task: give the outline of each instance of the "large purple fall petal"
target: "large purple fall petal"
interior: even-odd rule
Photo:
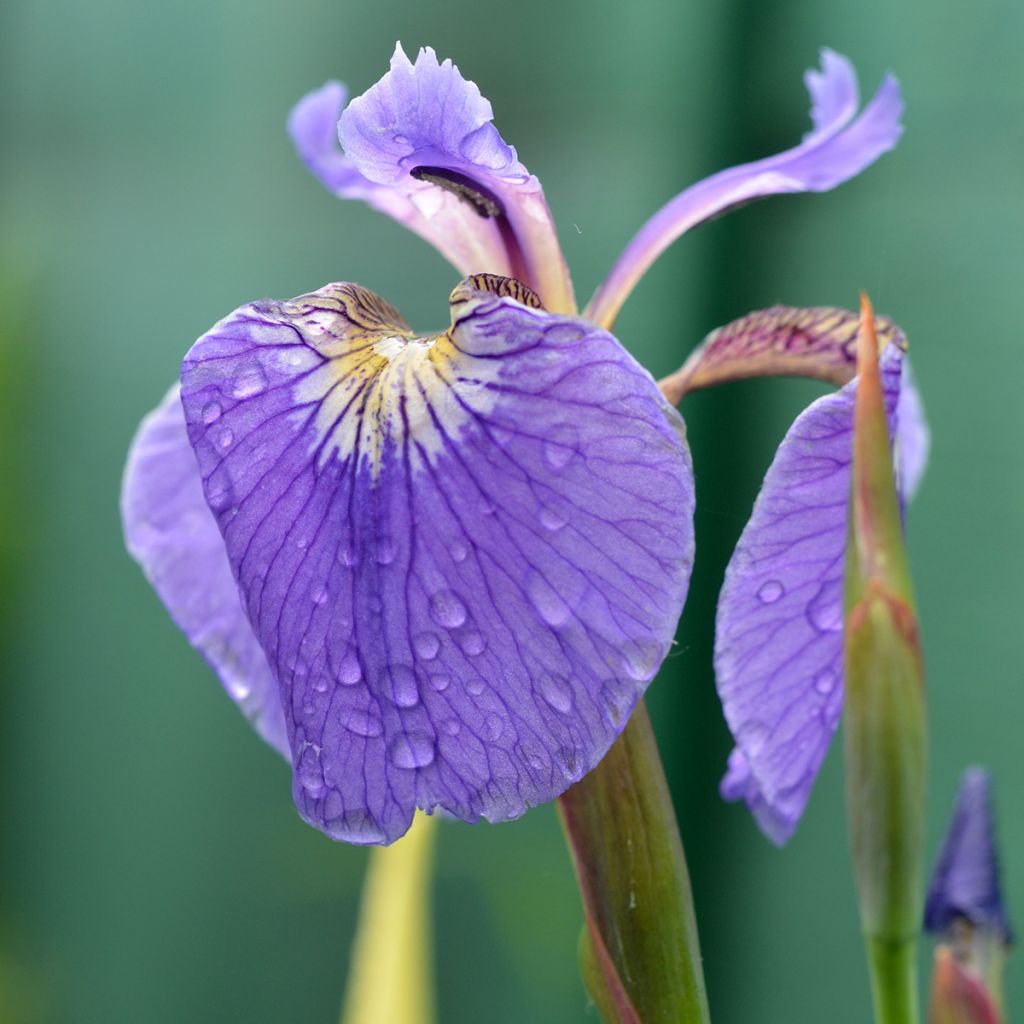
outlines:
[[[681,422],[649,377],[611,336],[578,319],[549,315],[516,281],[470,279],[452,292],[452,329],[434,337],[416,338],[388,304],[355,285],[332,285],[290,302],[260,302],[241,308],[196,342],[182,368],[183,404],[210,506],[216,516],[254,628],[279,681],[292,751],[295,800],[304,818],[336,838],[365,843],[391,842],[407,829],[415,807],[443,809],[465,820],[510,818],[561,793],[595,764],[613,742],[669,647],[686,592],[692,559],[693,482]]]
[[[239,592],[229,564],[221,535],[204,497],[196,457],[189,442],[177,384],[143,421],[131,446],[122,486],[121,511],[127,548],[137,560],[178,626],[217,672],[227,692],[266,741],[288,759],[290,755],[278,687],[240,603]],[[211,423],[216,419],[216,406],[211,405],[204,414]]]
[[[492,109],[475,84],[464,79],[450,60],[439,62],[432,48],[422,48],[413,64],[398,44],[386,76],[343,109],[346,90],[334,81],[302,99],[293,112],[288,126],[300,156],[317,177],[337,195],[364,200],[411,228],[440,250],[463,275],[485,272],[518,278],[533,285],[549,309],[568,313],[575,309],[570,281],[541,185],[518,160],[515,150],[506,144],[492,123]]]
[[[715,663],[718,691],[737,747],[721,789],[724,798],[746,800],[766,835],[782,844],[796,826],[839,719],[842,706],[843,578],[856,380],[815,402],[795,422],[779,448],[727,570],[717,615]],[[898,344],[890,344],[882,355],[881,370],[890,427],[896,432],[903,354]]]
[[[587,317],[610,328],[629,293],[658,256],[684,232],[736,206],[774,194],[827,191],[852,178],[893,147],[900,137],[903,105],[896,79],[887,74],[874,97],[855,120],[858,99],[856,74],[847,59],[827,49],[822,51],[822,71],[809,71],[804,78],[811,96],[812,131],[796,147],[770,157],[721,171],[683,191],[652,216],[629,243],[586,308]]]

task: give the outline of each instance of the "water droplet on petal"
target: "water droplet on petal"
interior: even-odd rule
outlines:
[[[842,584],[840,579],[825,581],[809,603],[806,610],[808,620],[819,631],[824,633],[837,632],[842,629],[843,617]]]
[[[450,718],[441,723],[441,729],[447,734],[451,736],[457,735],[461,730],[461,724],[458,719]]]
[[[539,682],[539,689],[544,700],[555,710],[562,713],[568,713],[572,710],[574,702],[573,692],[567,681],[558,677],[550,675],[543,675]]]
[[[450,548],[450,553],[452,558],[455,562],[460,563],[464,561],[468,554],[468,550],[465,545],[460,542],[454,542]]]
[[[328,590],[326,586],[321,584],[314,587],[311,592],[311,601],[317,606],[321,606],[326,603],[328,596]]]
[[[568,520],[567,516],[558,507],[550,506],[542,506],[539,515],[539,519],[542,525],[548,530],[552,532],[556,532],[561,529],[567,524]]]
[[[379,715],[375,712],[352,710],[344,724],[352,732],[359,736],[369,738],[380,736],[383,731],[383,726]]]
[[[375,553],[376,561],[381,565],[388,565],[392,563],[396,557],[397,549],[395,543],[389,538],[382,538],[377,541]]]
[[[347,648],[338,665],[337,674],[338,680],[342,685],[349,686],[357,684],[362,678],[362,669],[357,655],[354,648]]]
[[[491,714],[485,720],[485,727],[489,738],[493,741],[499,740],[504,730],[504,724],[502,719],[499,715]]]
[[[661,660],[661,649],[659,644],[651,640],[642,640],[638,641],[627,641],[623,646],[622,650],[624,667],[628,675],[633,679],[639,681],[648,681],[655,675]]]
[[[436,634],[429,632],[423,632],[415,635],[412,642],[413,649],[417,657],[423,660],[433,660],[439,652],[440,648],[440,641]]]
[[[328,681],[325,675],[320,674],[313,680],[313,687],[316,692],[321,693],[326,692],[328,685]]]
[[[231,393],[236,399],[243,400],[253,397],[261,393],[267,387],[267,381],[265,373],[259,364],[251,364],[240,371],[233,381],[231,387]]]
[[[444,673],[436,673],[429,676],[429,684],[436,692],[442,692],[447,689],[451,681],[450,676]]]
[[[470,680],[465,684],[465,688],[468,693],[473,696],[478,696],[482,694],[486,687],[484,681],[477,677]]]
[[[544,457],[550,468],[558,470],[567,466],[576,453],[579,440],[578,430],[570,424],[560,424],[552,428],[544,442],[543,447]]]
[[[458,644],[463,653],[470,656],[476,656],[482,653],[486,646],[486,641],[483,635],[477,629],[469,628],[465,630],[460,631],[456,638]]]
[[[311,743],[303,743],[298,757],[296,767],[296,775],[301,786],[312,796],[316,797],[322,795],[326,787],[321,759],[321,748]]]
[[[625,717],[626,711],[635,695],[635,688],[624,680],[608,680],[602,687],[602,697],[609,721],[614,725],[620,725]]]
[[[409,666],[397,665],[392,667],[389,674],[392,699],[396,706],[403,708],[413,707],[419,703],[420,699],[418,683],[414,670]]]
[[[340,563],[348,567],[356,565],[358,558],[354,544],[351,538],[343,540],[339,545],[337,552],[337,558]]]
[[[464,624],[467,618],[467,610],[460,598],[451,590],[441,590],[430,599],[430,614],[438,624],[449,629],[456,628]]]
[[[746,757],[754,757],[760,752],[768,738],[769,730],[764,724],[758,721],[753,721],[741,726],[737,736],[741,750]]]
[[[224,429],[217,438],[217,445],[224,450],[230,447],[234,440],[234,435],[232,431],[228,429]]]
[[[413,769],[425,767],[431,764],[435,758],[435,742],[433,736],[420,732],[413,732],[396,737],[389,749],[389,755],[392,762],[396,767],[406,769]]]
[[[813,682],[813,686],[816,692],[824,696],[826,696],[834,690],[838,680],[835,672],[831,668],[826,668],[815,675]]]
[[[210,402],[203,407],[201,415],[203,423],[208,425],[217,421],[220,417],[222,413],[222,409],[219,403],[215,402]]]
[[[784,590],[782,583],[776,580],[769,580],[762,585],[757,592],[757,596],[760,601],[765,604],[770,604],[775,602],[783,596]]]
[[[571,619],[572,611],[568,605],[542,576],[535,572],[531,572],[527,584],[527,589],[530,600],[541,619],[550,625],[556,627],[564,626]]]

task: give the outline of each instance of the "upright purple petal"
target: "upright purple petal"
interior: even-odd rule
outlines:
[[[899,401],[897,410],[896,461],[900,493],[906,502],[912,501],[918,490],[927,465],[930,449],[930,434],[923,404],[910,363],[908,358],[904,364]]]
[[[674,198],[650,219],[627,246],[587,307],[585,316],[610,328],[629,293],[657,257],[679,236],[699,224],[738,205],[774,194],[827,191],[855,176],[894,146],[900,137],[903,106],[897,82],[887,75],[872,100],[855,120],[856,79],[848,60],[827,50],[823,52],[821,72],[810,72],[806,82],[811,93],[813,129],[798,146],[774,156],[725,170],[695,184]]]
[[[177,385],[173,386],[159,406],[142,421],[131,448],[122,486],[121,511],[128,550],[136,559],[176,623],[217,672],[227,692],[265,740],[285,757],[290,757],[278,687],[244,611],[219,530],[204,497],[197,463],[187,433]],[[218,403],[210,403],[200,414],[209,425],[215,423],[220,414]]]
[[[799,416],[781,444],[728,567],[718,607],[715,660],[718,691],[742,761],[731,761],[722,794],[730,799],[745,798],[768,837],[781,844],[789,837],[804,809],[815,778],[839,720],[842,704],[843,576],[856,380],[815,402]],[[890,344],[881,357],[882,379],[890,425],[895,429],[904,353],[897,344]],[[745,763],[746,776],[737,770]]]
[[[999,862],[995,841],[995,826],[990,793],[990,777],[984,769],[976,767],[966,770],[962,778],[953,814],[929,886],[924,916],[925,929],[936,934],[946,933],[959,920],[966,920],[976,928],[994,930],[1004,942],[1012,942],[1012,931],[1001,893]]]
[[[450,60],[439,62],[432,48],[421,49],[414,65],[397,45],[389,73],[342,111],[344,89],[333,82],[302,100],[293,113],[289,126],[301,157],[326,186],[341,196],[363,199],[402,222],[436,246],[464,274],[486,272],[520,279],[532,285],[552,311],[572,312],[575,308],[572,290],[552,220],[539,183],[518,160],[515,150],[505,143],[492,123],[492,108],[474,83],[465,80]],[[332,121],[336,121],[344,155],[327,132]]]
[[[460,273],[466,274],[486,268],[495,273],[512,274],[508,252],[497,223],[474,215],[454,194],[438,194],[438,207],[428,218],[408,195],[390,185],[383,185],[366,178],[343,152],[338,139],[338,122],[345,105],[347,93],[342,83],[329,82],[302,99],[291,112],[288,128],[300,158],[327,189],[342,198],[360,200],[408,227],[438,249]]]
[[[216,516],[251,621],[280,685],[293,759],[295,801],[306,819],[337,839],[389,843],[407,829],[414,807],[441,808],[466,820],[510,818],[561,793],[595,764],[613,742],[668,649],[686,592],[692,558],[693,480],[681,422],[651,380],[611,336],[580,320],[547,314],[518,282],[477,278],[464,282],[452,293],[452,328],[439,336],[417,338],[383,300],[354,285],[331,285],[292,302],[259,302],[238,310],[196,343],[182,367],[183,402],[208,501]],[[223,411],[213,424],[202,413],[213,402]]]

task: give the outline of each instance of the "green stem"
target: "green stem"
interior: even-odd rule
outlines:
[[[916,942],[912,940],[897,942],[867,938],[867,949],[871,977],[874,1011],[876,1024],[915,1024],[919,1019],[919,1010],[916,971]]]
[[[585,981],[606,1022],[680,1022],[704,1024],[709,1018],[689,877],[670,795],[645,705],[639,704],[624,731],[600,764],[559,799],[561,814],[580,889],[586,921],[583,962]]]

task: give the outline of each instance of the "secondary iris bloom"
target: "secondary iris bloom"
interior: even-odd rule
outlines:
[[[499,135],[478,89],[426,48],[412,64],[399,47],[381,81],[345,107],[345,88],[332,82],[300,101],[289,122],[294,143],[306,165],[336,195],[367,201],[433,243],[465,278],[449,296],[451,325],[442,333],[416,334],[389,303],[355,284],[332,284],[288,302],[258,301],[233,312],[197,341],[184,360],[180,382],[140,427],[125,472],[123,511],[127,543],[171,613],[263,737],[292,763],[294,799],[303,818],[338,840],[389,843],[407,830],[416,806],[472,820],[505,820],[558,795],[597,763],[617,736],[668,650],[685,597],[693,558],[693,481],[683,422],[651,378],[608,331],[627,294],[660,252],[683,231],[739,203],[774,193],[827,190],[859,172],[898,140],[901,101],[890,77],[859,117],[856,79],[848,62],[826,50],[821,71],[808,74],[814,128],[797,148],[724,172],[681,193],[653,217],[627,248],[581,317],[541,186]]]

